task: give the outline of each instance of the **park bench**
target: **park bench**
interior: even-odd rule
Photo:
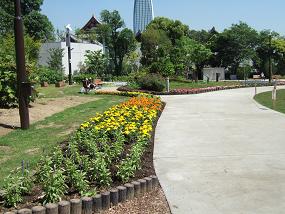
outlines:
[[[96,79],[92,82],[94,83],[96,87],[101,88],[102,88],[103,84],[103,83],[101,79]]]

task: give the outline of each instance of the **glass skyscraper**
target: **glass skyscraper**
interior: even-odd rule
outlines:
[[[139,32],[143,32],[148,24],[153,20],[154,16],[153,9],[153,5],[152,0],[135,0],[134,7],[134,14],[133,21],[134,33],[136,34]]]

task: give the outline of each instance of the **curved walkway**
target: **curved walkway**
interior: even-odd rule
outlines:
[[[278,214],[285,213],[285,116],[261,106],[252,99],[254,88],[241,89],[229,90],[195,95],[165,96],[163,98],[167,105],[159,121],[156,131],[154,155],[154,162],[156,171],[170,205],[172,213],[195,214]],[[266,88],[258,88],[258,92],[270,90],[269,86]]]

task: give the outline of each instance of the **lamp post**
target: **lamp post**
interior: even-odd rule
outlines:
[[[69,73],[68,78],[69,76],[68,80],[69,78],[69,85],[72,85],[72,72],[71,57],[71,42],[70,31],[72,31],[70,24],[69,23],[66,27],[66,45],[68,48],[68,59]]]
[[[23,21],[21,15],[21,5],[20,0],[16,0],[14,1],[15,11],[14,28],[15,42],[16,58],[17,78],[17,90],[19,106],[19,111],[21,127],[23,129],[28,129],[29,127],[29,117],[28,100],[28,96],[30,96],[31,90],[30,84],[27,81],[27,77],[25,63],[24,37],[23,28]]]
[[[270,75],[269,80],[269,82],[272,82],[273,73],[272,70],[272,55],[271,57],[272,53],[272,36],[270,31],[269,40],[269,77]]]

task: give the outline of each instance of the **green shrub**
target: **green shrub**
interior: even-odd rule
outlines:
[[[12,66],[10,66],[0,65],[0,107],[2,108],[6,108],[17,107],[18,103],[17,97],[16,94],[16,69]]]
[[[67,177],[63,174],[63,170],[59,169],[55,170],[51,170],[46,176],[44,181],[43,182],[43,190],[45,194],[43,200],[44,198],[44,204],[50,203],[54,203],[60,201],[62,196],[65,194],[67,190],[67,186],[65,182],[66,178]]]
[[[5,179],[4,184],[4,195],[5,206],[10,207],[15,207],[20,201],[21,203],[23,199],[22,195],[31,192],[33,185],[33,181],[29,171],[25,170],[22,176],[21,174],[21,177],[17,171],[15,174],[11,174]]]
[[[77,83],[80,83],[87,78],[88,79],[96,79],[97,77],[97,75],[95,74],[91,74],[85,73],[87,74],[83,73],[79,73],[73,76],[73,81]]]
[[[140,89],[144,90],[155,91],[159,92],[163,91],[165,87],[164,80],[160,75],[156,74],[149,74],[137,79],[136,81],[140,88]]]
[[[38,83],[47,82],[50,84],[54,84],[60,81],[64,80],[64,76],[62,72],[60,71],[54,70],[44,66],[41,66],[37,71],[32,74],[31,75],[30,79]]]

